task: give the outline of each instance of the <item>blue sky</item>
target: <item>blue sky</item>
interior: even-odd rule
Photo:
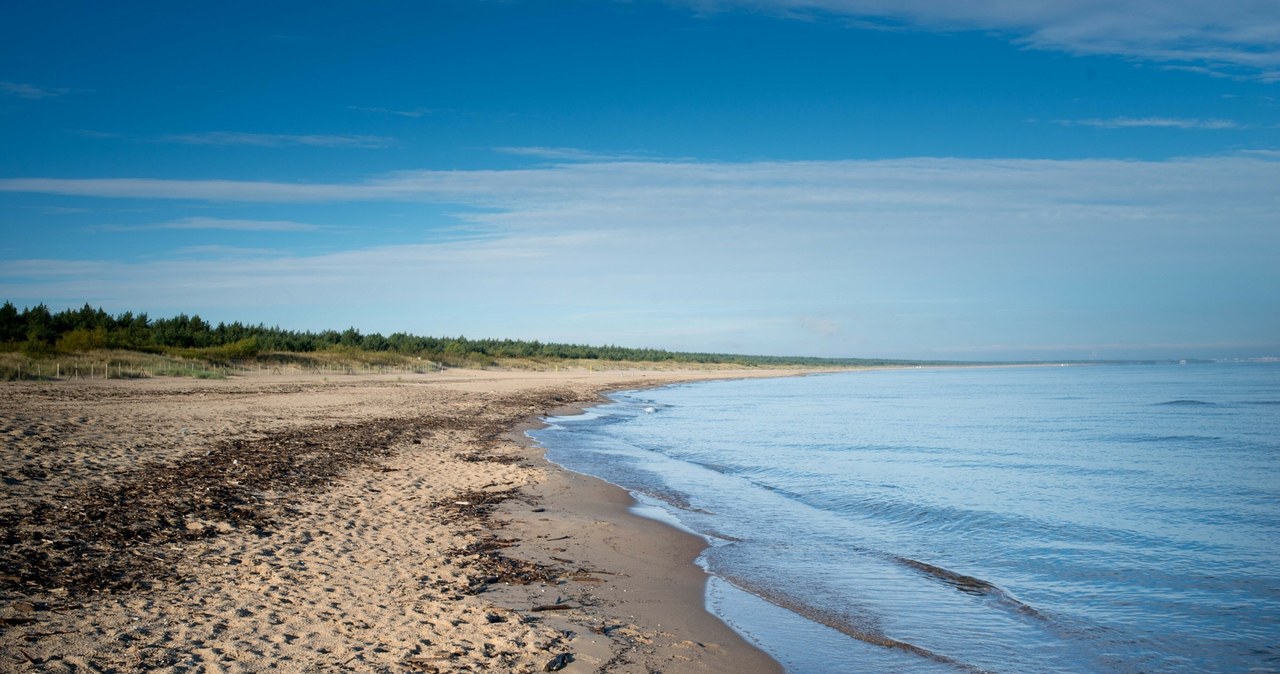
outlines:
[[[317,329],[519,338],[765,354],[970,359],[1280,355],[1280,6],[1271,0],[1032,3],[859,0],[446,1],[425,3],[9,3],[0,35],[0,296],[19,305],[81,306]]]

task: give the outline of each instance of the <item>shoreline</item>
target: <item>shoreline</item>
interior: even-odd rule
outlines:
[[[701,536],[632,511],[639,503],[627,489],[591,475],[576,472],[549,461],[545,448],[527,435],[527,431],[546,426],[544,418],[579,415],[589,408],[607,402],[605,396],[613,392],[667,386],[681,381],[671,381],[638,388],[610,388],[599,391],[599,399],[558,408],[510,431],[509,439],[535,451],[547,475],[527,491],[536,495],[539,507],[506,510],[507,528],[516,531],[521,542],[516,548],[527,557],[553,561],[582,560],[584,573],[570,577],[589,584],[584,590],[593,609],[591,619],[641,633],[627,640],[626,651],[645,650],[646,667],[635,671],[683,672],[688,671],[782,674],[782,665],[715,614],[705,604],[709,573],[695,562],[710,544]],[[587,649],[588,663],[606,663],[583,671],[631,671],[613,668],[622,654],[596,640]],[[653,607],[641,614],[637,606]]]
[[[706,545],[700,538],[630,512],[631,496],[619,487],[554,466],[523,432],[539,418],[594,404],[604,392],[700,380],[802,374],[783,370],[648,371],[550,373],[461,371],[419,376],[250,376],[221,381],[162,380],[4,384],[0,388],[0,433],[4,434],[0,519],[7,542],[0,581],[0,669],[53,672],[89,670],[250,672],[272,667],[285,671],[540,671],[559,663],[565,672],[777,672],[781,667],[709,611],[703,602],[707,575],[693,561]]]

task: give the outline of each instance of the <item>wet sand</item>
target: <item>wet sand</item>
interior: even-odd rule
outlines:
[[[441,374],[394,376],[253,375],[218,381],[166,379],[0,384],[0,534],[0,671],[433,672],[605,672],[777,672],[780,667],[703,609],[704,573],[692,563],[702,546],[701,540],[628,512],[630,497],[620,489],[548,464],[521,433],[539,416],[597,400],[601,391],[696,379],[786,374],[779,371],[621,371],[544,373],[452,370]]]

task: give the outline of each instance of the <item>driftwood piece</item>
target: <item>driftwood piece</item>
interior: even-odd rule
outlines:
[[[557,611],[574,609],[578,607],[567,604],[552,604],[550,605],[544,605],[536,606],[531,609],[532,612]]]

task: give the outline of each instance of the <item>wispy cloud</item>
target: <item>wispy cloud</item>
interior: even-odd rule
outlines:
[[[80,207],[52,206],[34,206],[28,207],[42,213],[50,215],[78,215],[92,212],[91,209]]]
[[[137,225],[112,225],[101,228],[110,231],[180,230],[219,230],[243,232],[305,232],[323,230],[322,226],[291,221],[267,220],[228,219],[205,217],[188,217],[160,223]]]
[[[347,106],[347,109],[382,114],[387,114],[397,116],[412,118],[418,118],[437,112],[435,109],[427,108],[417,108],[406,110],[400,110],[378,107],[351,106]]]
[[[1226,72],[1203,66],[1179,65],[1166,65],[1161,67],[1162,70],[1181,72],[1187,72],[1222,79],[1244,79]]]
[[[1154,0],[1076,0],[1069,2],[1011,2],[1004,0],[789,0],[688,0],[691,4],[704,9],[748,7],[790,15],[836,14],[863,24],[877,22],[892,26],[906,25],[928,30],[992,30],[1004,32],[1020,43],[1034,48],[1064,51],[1077,54],[1116,55],[1148,61],[1210,68],[1213,73],[1241,72],[1257,79],[1270,80],[1280,76],[1280,15],[1273,0],[1233,0],[1217,2]]]
[[[157,140],[164,142],[193,145],[235,145],[265,147],[311,146],[320,147],[355,148],[385,148],[395,144],[395,139],[381,136],[361,135],[310,135],[268,134],[218,131],[186,134],[175,134],[160,136]]]
[[[366,200],[376,197],[377,191],[367,186],[327,184],[254,182],[248,181],[144,179],[124,178],[82,179],[20,178],[16,179],[0,179],[0,192],[27,192],[89,197],[147,199],[165,199],[222,202],[321,202]]]
[[[182,134],[146,135],[132,135],[88,129],[73,129],[68,132],[81,137],[95,139],[123,139],[139,142],[156,142],[192,145],[229,146],[249,146],[271,148],[304,146],[340,148],[365,148],[376,149],[394,146],[397,142],[395,138],[382,136],[364,135],[282,134],[267,134],[219,131]]]
[[[1258,189],[1269,195],[1280,166],[1264,153],[1158,162],[1103,160],[951,159],[941,158],[733,163],[645,161],[569,163],[510,170],[439,171],[429,170],[395,172],[348,183],[298,183],[254,181],[127,178],[0,178],[0,191],[110,198],[272,203],[277,202],[320,203],[375,201],[452,203],[485,210],[460,216],[506,226],[516,223],[597,226],[604,222],[670,222],[677,227],[706,217],[708,223],[788,221],[787,214],[842,220],[877,213],[904,215],[972,209],[974,213],[1007,213],[1023,204],[1035,211],[1049,199],[1072,205],[1087,195],[1090,204],[1102,195],[1125,195],[1103,200],[1112,203],[1138,203],[1162,213],[1182,210],[1183,183],[1221,190],[1223,181],[1200,182],[1207,172],[1232,177],[1239,190]],[[205,226],[224,221],[207,218],[174,221]],[[921,216],[920,226],[932,220]]]
[[[1099,118],[1053,120],[1057,124],[1067,126],[1085,126],[1110,129],[1143,128],[1166,128],[1190,130],[1225,130],[1244,129],[1249,127],[1236,121],[1224,119],[1206,119],[1159,117],[1145,117],[1139,118],[1123,117]]]
[[[304,185],[238,181],[0,179],[0,191],[52,193],[110,198],[193,199],[211,203],[377,201],[422,202],[463,206],[455,217],[486,230],[490,236],[309,254],[215,252],[218,258],[89,263],[70,260],[6,260],[0,268],[0,294],[14,298],[107,297],[113,306],[198,308],[234,299],[235,319],[269,320],[301,304],[360,321],[372,296],[389,308],[369,330],[464,331],[468,334],[637,343],[649,336],[672,348],[710,349],[741,342],[753,350],[911,356],[935,347],[978,348],[988,344],[1211,342],[1218,339],[1255,340],[1277,334],[1274,259],[1280,247],[1273,186],[1280,183],[1280,162],[1268,153],[1164,161],[977,159],[920,158],[871,161],[719,163],[703,162],[575,162],[512,170],[417,171],[378,175],[358,182]],[[599,307],[619,307],[635,319],[590,317]],[[224,225],[218,221],[182,218],[171,221],[185,227]]]
[[[497,152],[508,154],[535,157],[552,160],[591,162],[630,161],[654,161],[654,156],[637,153],[604,153],[572,148],[566,148],[535,146],[504,146],[492,148]]]
[[[62,96],[71,93],[71,88],[60,88],[42,87],[30,84],[10,82],[0,82],[0,91],[7,95],[30,100],[38,100]]]
[[[279,257],[283,255],[283,251],[274,249],[211,245],[200,245],[198,246],[187,246],[174,251],[176,255],[185,255],[205,257],[228,258],[239,260],[248,257],[274,256]]]

